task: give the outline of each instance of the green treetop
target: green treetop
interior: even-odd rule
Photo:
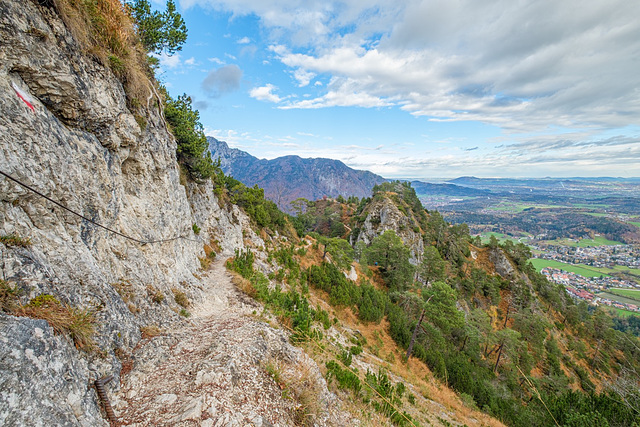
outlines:
[[[136,23],[139,37],[144,47],[150,52],[159,54],[164,51],[171,55],[182,49],[182,44],[186,41],[187,35],[187,28],[181,15],[176,11],[176,7],[173,0],[168,0],[166,4],[166,9],[164,13],[157,11],[152,11],[149,0],[128,0],[127,2],[130,12]]]

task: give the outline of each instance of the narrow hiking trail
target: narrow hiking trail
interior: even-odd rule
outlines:
[[[142,341],[132,354],[133,364],[131,371],[122,376],[121,387],[112,402],[121,425],[142,426],[287,426],[296,424],[296,417],[314,417],[315,425],[335,425],[348,422],[349,416],[339,411],[337,398],[329,391],[316,364],[303,352],[289,343],[287,335],[254,314],[262,312],[262,306],[236,289],[222,259],[217,259],[202,277],[207,296],[203,302],[190,308],[192,315],[183,327]],[[290,384],[302,385],[314,391],[315,407],[302,409],[298,399],[293,399],[284,387],[284,378]]]

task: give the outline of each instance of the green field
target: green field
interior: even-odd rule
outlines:
[[[591,204],[578,203],[570,205],[576,208],[588,209],[593,208],[610,208],[610,205],[604,204],[595,203]]]
[[[597,296],[614,301],[621,302],[619,303],[638,305],[638,301],[608,292],[602,292],[595,295]]]
[[[618,315],[622,317],[636,316],[640,317],[640,313],[636,312],[633,312],[626,310],[619,309],[615,307],[602,306],[604,309],[617,314]]]
[[[596,217],[605,217],[609,215],[609,214],[602,213],[588,212],[584,212],[584,214]]]
[[[609,292],[613,294],[628,298],[637,302],[640,302],[640,290],[624,289],[619,288],[615,288],[613,289],[609,289]]]
[[[593,239],[582,239],[577,242],[576,246],[580,247],[603,246],[619,245],[623,245],[623,243],[615,241],[609,240],[601,236],[597,236]]]
[[[585,277],[591,277],[610,276],[606,274],[600,269],[594,267],[581,265],[574,265],[561,262],[553,260],[549,260],[536,258],[530,260],[533,266],[539,271],[546,267],[549,267],[559,269],[581,275]]]
[[[635,268],[631,268],[626,266],[624,266],[617,265],[612,268],[603,268],[589,267],[607,274],[620,273],[626,273],[635,276],[640,277],[640,269]]]
[[[613,245],[621,245],[625,244],[620,242],[609,240],[601,236],[597,236],[593,239],[582,239],[577,241],[574,239],[567,238],[545,241],[548,244],[565,246],[578,247],[610,246]]]
[[[636,226],[640,228],[640,222],[628,222],[631,224]]]

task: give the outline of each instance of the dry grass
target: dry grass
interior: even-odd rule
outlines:
[[[187,297],[185,293],[173,287],[172,292],[174,296],[174,299],[177,304],[186,309],[190,306],[190,302]]]
[[[311,426],[316,425],[316,420],[322,409],[320,402],[320,396],[322,392],[321,386],[311,373],[309,364],[300,364],[284,365],[282,361],[271,357],[263,366],[264,370],[274,381],[278,386],[282,392],[283,397],[295,400],[295,409],[293,414],[294,424],[297,426]]]
[[[229,270],[227,270],[231,276],[231,280],[234,285],[244,293],[250,297],[255,299],[257,295],[257,291],[256,290],[249,280],[242,277],[239,273]]]
[[[53,0],[56,9],[71,33],[85,51],[95,57],[105,66],[110,68],[123,84],[126,90],[129,107],[136,110],[141,100],[151,99],[152,91],[149,80],[150,71],[147,64],[146,52],[138,40],[132,21],[120,0]]]
[[[198,259],[200,263],[202,271],[203,270],[208,270],[212,263],[212,259],[208,257],[199,257]]]
[[[147,285],[146,289],[148,295],[154,303],[160,304],[164,301],[165,297],[165,295],[158,289],[151,285]]]
[[[0,311],[6,312],[10,313],[16,310],[20,305],[18,299],[21,293],[19,289],[15,285],[11,285],[10,283],[0,279]]]
[[[142,335],[142,339],[150,339],[161,334],[162,334],[162,330],[156,325],[148,325],[140,327],[140,331]]]
[[[67,306],[51,295],[44,294],[33,299],[26,305],[18,308],[12,314],[19,316],[41,319],[45,320],[53,329],[55,333],[64,334],[68,334],[73,340],[76,348],[88,351],[92,351],[96,349],[96,345],[92,338],[95,332],[95,327],[96,321],[94,311],[86,309],[79,309]]]
[[[202,270],[207,270],[215,259],[218,253],[221,249],[219,244],[217,240],[212,239],[209,244],[204,244],[203,249],[206,256],[202,258],[198,258],[200,262]]]
[[[133,285],[131,283],[124,281],[120,281],[122,282],[113,283],[112,286],[117,293],[121,296],[123,302],[128,303],[132,302],[135,296],[133,289]]]

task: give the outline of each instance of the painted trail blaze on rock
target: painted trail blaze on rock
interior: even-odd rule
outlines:
[[[34,112],[35,112],[35,108],[33,104],[33,100],[30,95],[29,95],[21,89],[13,82],[12,81],[12,86],[17,95],[27,106],[29,108]]]

